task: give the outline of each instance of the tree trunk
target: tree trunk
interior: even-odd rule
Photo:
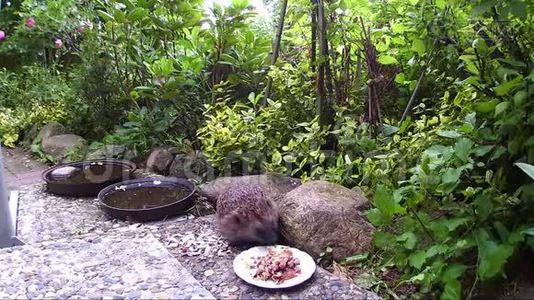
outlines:
[[[317,0],[317,27],[320,55],[318,67],[317,87],[319,119],[321,126],[325,129],[329,129],[335,124],[335,112],[333,108],[333,93],[332,76],[329,64],[329,55],[327,39],[327,29],[326,20],[324,12],[324,4],[323,0]],[[328,149],[334,149],[335,145],[335,137],[329,133],[325,147]]]
[[[283,31],[286,12],[287,8],[288,0],[282,0],[281,5],[279,19],[277,33],[273,45],[273,52],[271,58],[271,65],[275,64],[279,55],[280,48],[282,35]],[[267,105],[267,99],[269,98],[272,87],[272,79],[273,78],[269,77],[265,91],[263,105]]]
[[[311,15],[311,39],[310,60],[311,68],[312,72],[316,72],[316,62],[317,40],[317,4],[316,6],[314,0],[311,2],[315,4],[314,5]]]

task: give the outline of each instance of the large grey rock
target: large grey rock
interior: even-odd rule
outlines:
[[[365,218],[363,213],[370,205],[368,200],[361,194],[339,185],[323,181],[310,181],[284,195],[278,202],[283,234],[289,243],[306,251],[316,258],[330,246],[333,250],[333,258],[339,260],[352,255],[371,250],[371,241],[375,229]]]
[[[215,205],[219,196],[233,186],[253,184],[258,185],[262,188],[267,197],[275,201],[276,202],[280,197],[294,189],[300,185],[300,180],[278,174],[270,173],[270,174],[229,177],[220,177],[215,180],[202,185],[199,189],[200,194],[205,197],[214,205]]]
[[[67,133],[67,132],[66,128],[62,125],[56,122],[52,122],[42,127],[41,129],[34,140],[33,143],[43,142],[47,139],[53,136],[61,135]]]
[[[173,161],[175,156],[178,152],[177,148],[172,147],[168,147],[162,146],[164,147],[159,147],[152,149],[146,161],[146,168],[152,171],[162,175],[168,175],[170,167]]]
[[[44,152],[52,157],[56,161],[62,161],[70,151],[80,151],[85,152],[87,148],[87,141],[80,136],[72,134],[64,134],[62,135],[57,135],[51,136],[47,138],[42,140],[42,145]]]
[[[88,154],[86,158],[90,160],[101,159],[130,159],[134,154],[126,147],[122,145],[106,145],[99,149]]]

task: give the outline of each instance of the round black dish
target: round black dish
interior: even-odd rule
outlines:
[[[185,213],[194,206],[194,200],[195,186],[190,182],[182,178],[144,178],[138,179],[130,180],[114,184],[103,189],[98,196],[101,208],[108,214],[119,219],[128,219],[134,221],[142,222],[159,220],[176,215]]]
[[[127,180],[132,178],[132,172],[136,169],[136,165],[131,162],[123,160],[113,160],[106,159],[102,160],[89,160],[58,165],[45,170],[42,174],[42,178],[47,184],[47,190],[52,193],[63,196],[92,197],[96,197],[100,191],[111,184]],[[55,179],[52,173],[56,170],[65,167],[73,167],[79,169],[70,177],[62,179]]]

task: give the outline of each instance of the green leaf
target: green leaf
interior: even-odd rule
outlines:
[[[448,282],[459,278],[464,272],[467,268],[467,266],[462,264],[455,263],[447,267],[442,276],[442,281],[444,282]]]
[[[515,163],[514,165],[518,167],[530,177],[533,179],[534,179],[534,165],[529,164],[525,163]]]
[[[367,260],[369,255],[367,254],[369,253],[363,253],[365,254],[360,254],[352,256],[346,258],[344,262],[346,264],[352,264]]]
[[[446,5],[446,1],[444,0],[436,0],[435,3],[437,8],[442,9],[444,9]]]
[[[524,82],[524,78],[522,76],[518,76],[511,80],[512,81],[507,81],[494,88],[496,94],[499,96],[503,96],[505,95],[513,89]]]
[[[475,110],[482,113],[488,113],[494,110],[499,101],[495,99],[494,99],[490,101],[480,102],[475,104]]]
[[[499,103],[495,108],[495,115],[493,116],[497,117],[501,114],[506,111],[506,109],[510,106],[510,102],[506,101]]]
[[[461,136],[462,136],[462,134],[455,131],[445,130],[439,130],[438,132],[437,130],[437,135],[442,136],[440,137],[453,138],[457,138]]]
[[[474,202],[475,205],[478,218],[482,221],[486,220],[491,214],[493,210],[493,205],[490,197],[489,197],[485,194],[481,194],[479,195],[478,195]]]
[[[413,42],[411,50],[418,53],[419,55],[423,55],[425,53],[426,49],[426,47],[424,41],[420,39],[415,39]]]
[[[461,299],[461,285],[459,281],[455,279],[454,280],[450,280],[445,283],[443,291],[440,296],[440,300],[457,300]]]
[[[115,21],[114,17],[108,13],[104,11],[100,10],[98,10],[96,11],[99,16],[106,21]]]
[[[282,155],[279,153],[281,152],[275,151],[272,156],[272,162],[277,165],[279,165],[282,161]]]
[[[404,84],[405,82],[405,74],[403,73],[398,73],[395,77],[395,82],[399,84]]]
[[[468,162],[469,154],[474,144],[472,141],[466,138],[461,138],[463,139],[458,140],[455,145],[454,147],[455,155],[459,158],[465,163]]]
[[[391,221],[394,214],[400,212],[402,212],[402,208],[396,203],[394,199],[392,190],[384,185],[379,185],[376,190],[373,200],[374,200],[374,204],[382,214],[386,223]]]
[[[478,272],[481,279],[484,280],[490,279],[501,273],[502,270],[507,260],[513,253],[514,248],[508,245],[502,244],[498,244],[494,241],[479,234],[478,249],[479,255],[479,259]]]
[[[521,232],[522,234],[527,235],[534,236],[534,226],[533,228],[529,228],[522,231]]]
[[[395,240],[395,236],[389,233],[384,232],[380,231],[376,231],[373,237],[373,242],[375,246],[381,249],[386,249],[397,246],[396,245]]]
[[[128,20],[133,21],[138,21],[142,20],[146,15],[147,17],[147,10],[143,9],[145,8],[137,7],[128,13]]]
[[[511,0],[509,4],[509,12],[514,15],[523,20],[525,20],[527,17],[528,8],[526,2],[523,0]]]
[[[426,252],[422,250],[419,250],[410,256],[409,261],[410,265],[415,268],[417,269],[421,269],[427,258]]]
[[[393,64],[397,64],[398,62],[396,58],[392,56],[388,55],[380,55],[378,59],[378,62],[381,64],[386,65]]]
[[[397,241],[404,241],[404,246],[405,248],[410,250],[414,249],[415,246],[417,242],[417,236],[412,232],[406,232],[404,233],[398,237],[397,236]]]
[[[473,152],[475,156],[480,157],[482,157],[489,153],[490,151],[494,149],[495,146],[493,145],[482,145],[477,147],[476,147]]]
[[[453,192],[454,188],[458,185],[461,173],[462,173],[462,169],[458,168],[447,168],[447,170],[443,173],[442,178],[442,184],[438,187],[437,191],[447,194]]]

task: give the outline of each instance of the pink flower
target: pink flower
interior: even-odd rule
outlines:
[[[63,44],[62,40],[60,39],[56,39],[54,45],[56,49],[58,49],[62,48]]]
[[[0,42],[5,40],[6,39],[6,35],[4,31],[0,30]]]
[[[31,17],[27,19],[25,23],[26,26],[30,28],[34,28],[36,24],[36,23],[33,17]]]

